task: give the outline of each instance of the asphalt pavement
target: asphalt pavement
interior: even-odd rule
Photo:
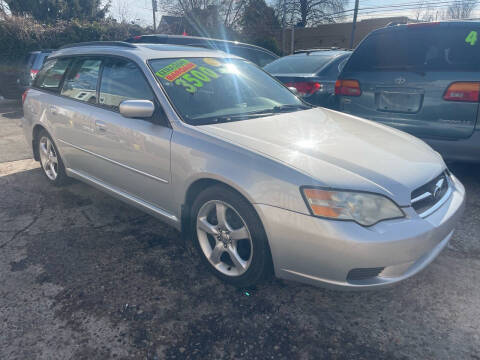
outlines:
[[[0,359],[364,359],[480,359],[480,166],[453,164],[451,168],[466,186],[468,197],[466,211],[448,248],[422,273],[389,289],[364,292],[334,291],[275,280],[252,289],[236,289],[217,280],[203,267],[192,249],[173,228],[86,185],[76,182],[61,188],[50,187],[35,161],[19,127],[21,112],[19,104],[0,102]]]

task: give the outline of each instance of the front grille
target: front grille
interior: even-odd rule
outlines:
[[[420,214],[423,214],[437,204],[445,195],[449,189],[449,185],[448,176],[446,172],[444,172],[429,182],[413,191],[411,195],[411,203],[416,212]]]
[[[358,268],[350,270],[347,276],[347,281],[356,281],[369,279],[378,276],[384,269],[384,267],[378,267],[374,268]]]

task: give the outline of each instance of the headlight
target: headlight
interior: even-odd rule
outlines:
[[[392,201],[385,196],[363,192],[345,191],[330,191],[313,188],[302,188],[302,194],[312,214],[321,217],[340,220],[352,220],[364,226],[371,226],[382,220],[400,218],[405,216],[402,210]]]

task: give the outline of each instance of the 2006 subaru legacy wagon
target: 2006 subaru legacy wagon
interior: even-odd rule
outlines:
[[[374,31],[365,38],[353,53],[340,75],[336,85],[336,94],[339,99],[339,107],[341,111],[389,125],[418,136],[442,154],[446,160],[454,160],[480,162],[480,123],[479,119],[480,83],[480,21],[456,21],[455,22],[423,23],[391,26]]]
[[[420,140],[397,130],[345,114],[307,105],[272,77],[248,61],[218,51],[181,46],[114,43],[72,45],[53,53],[24,97],[24,128],[27,139],[48,180],[56,186],[71,177],[87,182],[162,219],[190,235],[202,260],[218,277],[237,286],[251,286],[269,274],[271,267],[279,278],[349,288],[371,288],[393,283],[413,275],[429,264],[447,244],[464,206],[465,188],[446,167],[440,155]]]

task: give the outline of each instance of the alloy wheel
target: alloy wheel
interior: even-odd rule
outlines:
[[[248,269],[251,263],[253,252],[253,245],[251,235],[245,221],[235,209],[231,205],[219,200],[212,200],[205,203],[200,209],[197,216],[196,227],[198,240],[203,253],[212,266],[224,275],[231,276],[239,276],[245,273]]]
[[[58,175],[58,160],[54,145],[50,139],[46,136],[42,136],[39,142],[39,151],[41,164],[44,171],[47,176],[50,180],[55,181]]]

